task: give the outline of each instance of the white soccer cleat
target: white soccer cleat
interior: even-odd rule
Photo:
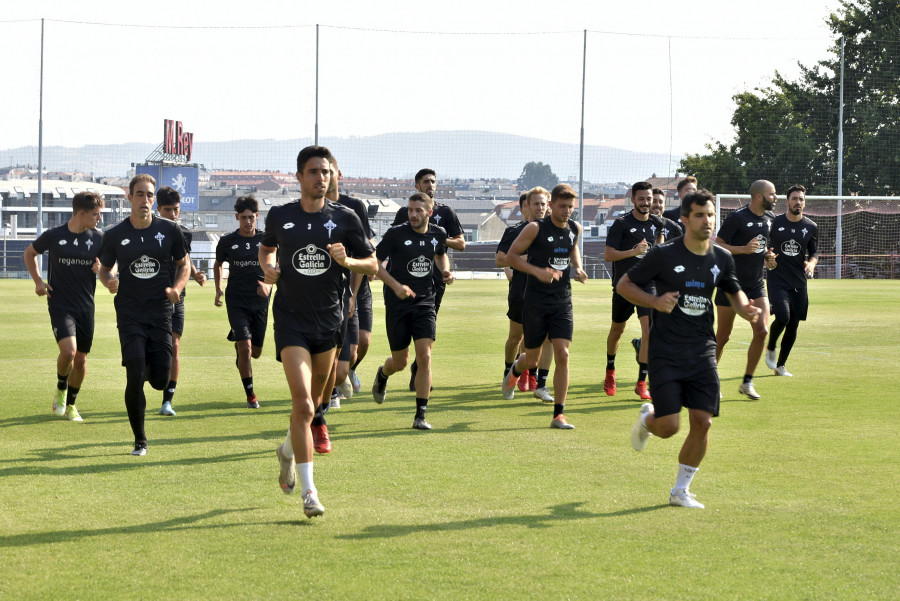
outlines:
[[[546,386],[538,388],[533,392],[533,396],[543,402],[548,403],[554,403],[554,397]]]
[[[770,350],[766,349],[765,354],[765,360],[766,364],[769,368],[773,370],[777,368],[777,359],[775,350]]]
[[[354,391],[352,383],[349,377],[349,375],[341,384],[339,388],[341,393],[345,399],[350,399],[353,395]]]
[[[354,393],[359,393],[361,390],[361,384],[357,374],[354,369],[350,369],[349,372],[348,377],[351,381],[352,389]]]
[[[276,447],[276,455],[279,461],[280,466],[279,485],[285,494],[291,494],[295,488],[297,476],[294,457],[289,458],[283,453],[283,444]]]
[[[53,401],[52,408],[54,415],[61,417],[65,416],[66,404],[65,402],[66,390],[58,390],[58,388],[55,392]]]
[[[751,382],[743,383],[739,386],[738,392],[747,396],[752,400],[758,400],[762,397],[755,391],[752,381]]]
[[[638,419],[633,426],[631,432],[631,442],[635,451],[642,451],[646,445],[649,438],[653,434],[643,425],[642,420],[644,416],[654,410],[652,403],[643,403],[641,406]]]
[[[786,370],[785,366],[779,366],[774,370],[774,374],[777,376],[781,376],[792,377],[793,374],[792,374]]]
[[[308,518],[317,517],[323,515],[325,510],[324,506],[320,502],[317,497],[317,493],[311,490],[307,490],[303,497],[304,503],[304,513]]]
[[[670,496],[669,504],[673,506],[677,506],[691,508],[706,508],[703,504],[696,500],[695,495],[686,489],[672,489]]]
[[[518,377],[513,375],[513,371],[515,367],[516,363],[514,362],[507,371],[507,373],[502,383],[502,393],[505,400],[511,400],[514,398]]]

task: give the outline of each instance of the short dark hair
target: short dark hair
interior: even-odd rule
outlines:
[[[428,194],[418,192],[411,195],[408,200],[410,202],[414,201],[419,202],[423,202],[429,210],[433,210],[434,205],[434,201]]]
[[[234,206],[235,213],[239,214],[249,209],[254,213],[259,213],[258,202],[252,195],[238,197]]]
[[[304,148],[298,153],[297,160],[297,172],[301,174],[307,161],[312,158],[325,158],[330,164],[335,160],[328,148],[322,146],[312,145]]]
[[[433,169],[429,168],[423,168],[416,173],[414,181],[417,185],[426,175],[432,175],[436,177],[436,173]]]
[[[633,199],[638,191],[651,190],[652,192],[653,186],[649,182],[645,181],[641,181],[633,184],[631,190]]]
[[[168,206],[180,204],[181,200],[181,197],[179,192],[173,188],[167,186],[159,189],[156,194],[158,207],[163,206]]]
[[[553,202],[559,199],[569,199],[567,198],[577,199],[578,195],[570,184],[562,183],[557,185],[551,190],[550,201]]]
[[[134,186],[139,182],[148,182],[152,184],[155,189],[156,185],[156,180],[149,174],[145,173],[141,173],[134,176],[129,184],[129,194],[134,194]]]
[[[690,193],[681,200],[681,216],[685,217],[690,216],[691,206],[695,204],[701,206],[705,205],[710,202],[715,203],[715,198],[713,194],[707,190],[703,189],[698,190]]]
[[[103,208],[104,202],[100,194],[92,191],[86,191],[84,192],[80,192],[75,195],[72,201],[73,212],[76,213],[80,211],[92,211],[97,208]]]
[[[520,209],[523,207],[527,198],[527,192],[521,194],[518,202]]]
[[[666,196],[666,192],[663,190],[659,188],[653,188],[652,190],[652,194],[655,195],[661,195]]]
[[[792,193],[797,191],[802,192],[805,198],[806,193],[806,189],[803,185],[799,184],[795,184],[788,189],[786,193],[786,198],[790,198]]]
[[[681,189],[688,184],[692,183],[698,186],[698,181],[696,177],[692,176],[687,176],[678,182],[676,189],[680,197]]]

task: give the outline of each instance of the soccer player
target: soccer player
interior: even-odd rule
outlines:
[[[264,281],[265,277],[259,263],[259,248],[262,242],[263,232],[257,228],[258,214],[258,201],[252,196],[241,196],[234,202],[235,217],[239,224],[238,229],[220,238],[216,248],[216,258],[213,268],[216,293],[214,305],[221,308],[224,294],[230,329],[227,339],[235,344],[236,364],[244,391],[248,409],[259,409],[259,401],[254,389],[251,359],[256,359],[261,356],[267,325],[271,286]],[[229,269],[228,283],[224,293],[222,289],[223,267],[227,262]]]
[[[465,251],[465,236],[455,211],[449,206],[435,201],[433,212],[429,221],[443,228],[447,233],[447,247],[460,252]],[[433,199],[436,191],[436,174],[434,170],[429,168],[423,168],[416,173],[414,181],[416,190],[427,195]],[[446,286],[442,274],[436,270],[433,275],[433,283],[436,289],[435,302],[435,313],[438,314]],[[407,208],[402,206],[396,213],[392,226],[396,226],[408,221]],[[416,390],[415,382],[417,365],[415,359],[410,367],[411,374],[409,385],[410,392]]]
[[[275,450],[280,464],[279,485],[289,495],[296,485],[298,466],[303,494],[304,512],[310,518],[324,514],[313,479],[313,446],[310,426],[317,404],[322,398],[333,363],[342,322],[345,269],[373,276],[377,268],[374,250],[366,237],[359,219],[352,211],[325,198],[332,172],[330,151],[326,147],[310,146],[301,150],[297,158],[297,177],[301,190],[300,200],[272,208],[267,215],[265,230],[259,252],[259,262],[264,271],[266,284],[279,283],[272,306],[276,356],[282,363],[292,398],[290,425],[285,441]]]
[[[753,337],[748,351],[745,373],[738,391],[753,400],[761,399],[753,384],[753,375],[764,349],[768,332],[769,305],[763,280],[766,264],[773,265],[774,254],[767,247],[771,224],[775,217],[772,211],[776,201],[775,185],[765,180],[757,180],[750,187],[751,200],[748,205],[728,215],[718,232],[715,242],[733,254],[740,286],[751,303],[761,310],[759,318],[752,323]],[[717,363],[720,359],[734,326],[735,312],[727,297],[720,291],[716,294],[717,316]]]
[[[512,269],[512,276],[509,283],[508,304],[509,333],[505,346],[505,360],[504,377],[519,354],[523,335],[522,323],[527,276],[525,272]],[[534,221],[540,221],[546,215],[550,193],[542,187],[536,187],[524,194],[520,201],[520,207],[524,220],[506,229],[496,250],[495,259],[497,266],[505,268],[509,266],[506,256],[512,244],[527,224]],[[550,366],[553,356],[552,345],[547,338],[542,345],[541,356],[536,375],[534,388],[523,386],[523,379],[531,374],[531,370],[524,370],[518,381],[518,386],[521,391],[533,390],[534,397],[549,403],[555,401],[546,384]]]
[[[173,305],[172,335],[173,352],[170,373],[170,379],[163,392],[163,402],[158,414],[167,416],[177,415],[172,406],[174,396],[180,371],[180,356],[181,340],[184,329],[185,317],[184,299],[187,291],[182,289],[180,300]],[[185,239],[185,248],[188,255],[187,261],[190,268],[190,275],[199,285],[203,286],[206,280],[205,272],[197,270],[190,258],[192,234],[191,230],[179,222],[181,196],[178,191],[170,187],[162,187],[157,192],[157,209],[161,217],[174,222],[179,226]],[[170,273],[174,274],[174,268],[170,265]]]
[[[523,370],[538,368],[544,339],[550,338],[554,354],[554,410],[550,428],[573,429],[574,425],[568,423],[564,411],[569,379],[568,370],[569,352],[574,326],[570,278],[570,265],[575,268],[575,279],[583,283],[589,278],[582,268],[578,242],[581,231],[580,226],[570,218],[578,195],[568,184],[559,184],[552,189],[549,205],[549,214],[542,220],[529,223],[515,240],[506,255],[507,262],[515,269],[527,273],[523,317],[523,331],[525,351],[513,362],[503,380],[502,391],[505,399],[510,400],[514,397],[516,383]]]
[[[106,232],[102,240],[99,274],[101,283],[116,294],[115,305],[123,365],[126,369],[125,403],[134,437],[133,456],[144,456],[147,452],[147,439],[144,427],[146,400],[143,389],[145,379],[155,390],[162,390],[168,382],[172,361],[172,331],[173,305],[179,301],[190,273],[185,240],[180,228],[170,220],[154,217],[152,211],[155,195],[155,179],[147,174],[139,174],[131,180],[126,198],[131,204],[130,216]],[[110,272],[117,263],[120,282]]]
[[[653,196],[650,182],[635,182],[632,188],[633,210],[617,219],[609,229],[603,259],[613,264],[613,275],[612,318],[606,345],[607,358],[604,391],[609,396],[616,395],[615,359],[621,337],[625,331],[626,323],[635,311],[635,305],[620,296],[616,290],[617,283],[625,273],[642,259],[650,247],[663,241],[664,220],[660,217],[652,214],[650,210]],[[641,329],[641,346],[638,350],[639,374],[634,392],[643,400],[651,399],[647,386],[647,359],[646,349],[649,326],[650,310],[644,307],[636,307]],[[647,291],[652,294],[652,282],[649,282]]]
[[[791,376],[785,365],[796,339],[799,323],[807,318],[808,308],[807,280],[813,277],[817,260],[818,225],[803,214],[805,206],[805,187],[797,184],[787,190],[787,212],[776,217],[772,224],[769,242],[775,254],[774,265],[767,275],[768,298],[775,318],[772,324],[765,356],[766,364],[778,376]],[[784,333],[780,350],[776,360],[776,346],[779,336]]]
[[[686,176],[678,182],[676,189],[679,201],[689,194],[698,190],[698,181],[696,177],[692,176]],[[681,220],[681,209],[680,204],[670,209],[663,211],[662,216],[677,224],[683,233],[685,228]]]
[[[426,420],[426,410],[430,394],[432,379],[431,351],[436,337],[436,289],[432,275],[436,269],[441,272],[443,284],[452,283],[453,279],[446,253],[447,231],[429,221],[434,207],[434,201],[429,195],[419,192],[410,197],[408,203],[408,222],[390,228],[383,236],[376,249],[379,262],[378,276],[384,283],[385,320],[391,355],[378,370],[373,385],[373,397],[378,404],[384,402],[388,377],[404,369],[408,361],[410,341],[412,340],[416,359],[420,367],[415,377],[416,409],[412,428],[429,431],[432,427]]]
[[[715,223],[714,196],[702,189],[682,198],[682,221],[686,227],[684,236],[650,250],[645,258],[621,278],[617,287],[618,293],[634,304],[654,309],[649,340],[650,376],[653,403],[644,403],[631,433],[632,447],[639,452],[644,448],[651,434],[666,439],[678,432],[682,406],[688,409],[689,431],[679,454],[679,466],[675,484],[670,493],[669,505],[696,508],[704,507],[688,489],[706,452],[712,420],[719,412],[719,382],[716,367],[712,301],[713,287],[724,292],[737,313],[752,323],[761,316],[761,309],[749,303],[737,280],[733,258],[728,252],[710,242]],[[645,291],[650,282],[655,282],[655,293]]]
[[[94,297],[102,234],[97,227],[101,218],[102,198],[95,192],[80,192],[73,197],[73,213],[67,223],[43,232],[24,252],[25,264],[35,284],[35,293],[39,296],[46,296],[51,325],[59,350],[56,363],[57,387],[52,404],[53,414],[77,422],[83,421],[76,408],[75,403],[86,373],[86,358],[92,347],[94,328]],[[49,251],[48,280],[44,282],[38,268],[37,256]]]

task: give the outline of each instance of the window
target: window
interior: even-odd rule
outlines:
[[[218,216],[215,214],[205,214],[204,219],[204,223],[205,227],[218,227]]]

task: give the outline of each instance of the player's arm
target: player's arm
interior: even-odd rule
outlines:
[[[29,244],[24,253],[24,261],[29,273],[35,284],[35,293],[39,296],[49,295],[49,293],[52,289],[42,278],[38,267],[37,258],[39,253],[33,248],[33,245]]]
[[[750,303],[746,295],[742,290],[738,289],[735,293],[726,292],[726,296],[735,312],[750,323],[755,323],[763,310]]]
[[[614,262],[644,254],[650,246],[644,238],[642,241],[630,249],[624,250],[618,250],[607,244],[604,251],[604,260],[608,262]]]
[[[190,275],[190,264],[189,257],[186,253],[181,259],[175,261],[176,269],[174,285],[165,289],[166,295],[172,303],[176,303],[180,300],[180,296],[186,285]]]
[[[807,243],[807,259],[804,263],[804,268],[807,278],[814,278],[814,270],[818,262],[817,249],[817,228]]]
[[[727,244],[724,239],[719,236],[717,236],[715,240],[716,244],[732,253],[733,255],[744,254],[752,254],[756,252],[759,247],[759,241],[755,238],[751,240],[748,244],[741,246]]]
[[[188,257],[188,261],[190,268],[190,278],[194,279],[200,286],[203,286],[207,280],[205,272],[196,268],[192,261]]]
[[[466,246],[464,234],[459,235],[452,238],[448,237],[445,243],[447,247],[457,251],[463,252]]]
[[[115,265],[108,267],[101,262],[98,273],[98,277],[102,285],[108,289],[111,294],[115,294],[117,292],[119,280],[113,272]]]
[[[657,296],[646,292],[631,280],[628,273],[625,273],[619,281],[616,287],[616,292],[634,305],[650,308],[663,313],[671,313],[677,303],[679,293],[676,291],[671,291],[660,296]]]
[[[278,282],[281,272],[280,268],[276,261],[277,257],[276,252],[278,247],[270,247],[260,243],[258,254],[259,264],[264,273],[264,280],[266,284],[272,285]]]
[[[549,267],[542,268],[529,264],[524,257],[528,250],[535,240],[539,231],[539,223],[529,223],[518,236],[511,246],[507,255],[507,259],[509,266],[518,271],[531,275],[544,283],[548,284],[560,279],[562,273]]]
[[[497,267],[505,268],[509,266],[509,265],[506,259],[506,253],[498,250],[495,254],[495,263]]]
[[[343,267],[357,273],[368,275],[373,275],[377,273],[378,269],[378,262],[374,252],[365,258],[352,258],[348,256],[342,243],[327,244],[327,249],[335,261]]]
[[[414,292],[407,286],[402,284],[393,277],[385,268],[381,263],[377,263],[377,277],[395,293],[398,298],[403,299],[416,296]]]
[[[511,267],[507,266],[506,265],[503,269],[505,275],[508,281],[511,281],[513,276],[514,271]]]
[[[575,270],[575,279],[581,283],[585,283],[587,281],[588,277],[582,266],[582,259],[579,247],[579,243],[583,229],[577,225],[576,226],[578,232],[570,259],[570,261]]]
[[[435,256],[435,263],[441,272],[444,283],[450,284],[454,281],[454,277],[451,272],[448,254],[444,253]]]
[[[216,294],[214,302],[215,306],[220,307],[223,303],[221,299],[224,293],[222,289],[223,271],[223,264],[217,259],[214,264],[213,269],[214,282]]]

